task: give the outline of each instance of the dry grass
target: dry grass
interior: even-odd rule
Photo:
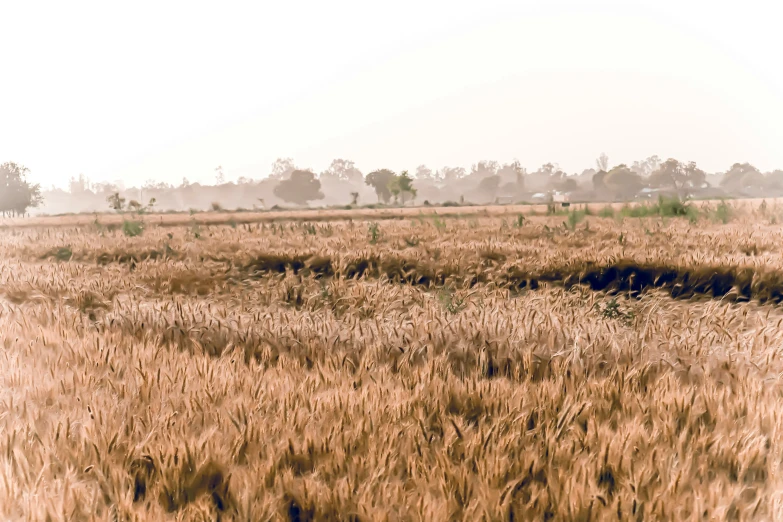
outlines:
[[[782,520],[780,471],[783,445],[782,316],[775,304],[783,279],[782,230],[749,212],[728,225],[678,220],[588,218],[571,231],[561,217],[530,217],[519,227],[514,215],[408,219],[381,223],[372,235],[370,224],[359,220],[318,223],[245,223],[238,226],[148,227],[142,236],[129,238],[116,231],[55,226],[0,230],[0,519],[15,520]]]

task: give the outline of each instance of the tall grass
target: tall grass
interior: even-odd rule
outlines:
[[[590,218],[590,231],[575,226],[585,209],[571,209],[574,233],[563,231],[561,216],[535,216],[501,230],[499,217],[463,220],[437,216],[446,227],[386,221],[380,239],[371,245],[373,221],[314,223],[200,225],[198,241],[189,225],[161,228],[149,216],[145,232],[131,241],[122,234],[100,235],[73,227],[0,228],[0,520],[691,520],[777,520],[781,518],[780,456],[783,449],[783,363],[777,355],[783,336],[776,305],[783,268],[780,230],[733,208],[731,227],[709,219],[656,222],[628,219],[621,230],[613,220]]]

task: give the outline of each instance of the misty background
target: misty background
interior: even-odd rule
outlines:
[[[578,1],[399,2],[389,6],[339,0],[334,2],[193,4],[185,1],[118,3],[7,2],[0,5],[0,56],[6,72],[0,90],[0,162],[12,161],[29,168],[28,179],[40,185],[43,203],[38,212],[55,213],[106,210],[110,190],[146,204],[153,196],[159,209],[254,208],[298,205],[280,198],[274,188],[296,169],[280,172],[278,158],[293,158],[293,167],[313,174],[324,197],[307,201],[308,206],[342,205],[378,202],[377,188],[334,168],[335,157],[365,176],[381,169],[411,174],[417,204],[451,201],[488,202],[500,197],[523,201],[547,190],[572,193],[575,198],[644,198],[664,186],[648,167],[637,180],[621,169],[609,178],[612,189],[592,182],[598,154],[604,150],[609,158],[608,170],[647,161],[651,153],[682,162],[671,189],[702,194],[772,195],[783,160],[783,69],[779,67],[781,6],[767,2],[745,2],[741,6],[703,2]],[[705,176],[684,173],[692,161]]]
[[[764,173],[749,163],[734,163],[726,172],[706,173],[696,164],[652,156],[632,163],[612,166],[607,155],[601,154],[594,165],[577,173],[566,173],[557,164],[547,163],[531,171],[514,162],[479,161],[467,169],[460,167],[445,167],[434,169],[421,165],[411,172],[396,173],[388,169],[378,169],[364,174],[351,160],[335,159],[326,170],[317,173],[297,166],[291,159],[281,158],[274,162],[269,172],[260,179],[243,178],[227,183],[222,167],[215,167],[215,181],[211,184],[192,183],[186,179],[175,185],[151,180],[139,187],[126,187],[120,183],[92,182],[83,175],[71,179],[67,190],[57,189],[42,191],[43,204],[31,213],[107,212],[116,194],[132,207],[145,206],[154,199],[153,209],[182,211],[223,210],[265,210],[277,208],[352,206],[359,205],[498,204],[547,202],[559,196],[578,202],[655,200],[660,196],[684,198],[715,198],[736,197],[767,198],[783,196],[783,169]]]

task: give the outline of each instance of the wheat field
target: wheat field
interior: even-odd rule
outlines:
[[[0,228],[0,517],[4,520],[413,520],[783,520],[783,358],[783,234],[776,211],[753,204],[738,205],[731,220],[540,215],[496,214],[449,217],[406,215],[395,221],[327,220],[157,226],[151,219],[138,231],[90,221]]]

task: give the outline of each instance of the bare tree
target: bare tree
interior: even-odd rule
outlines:
[[[272,169],[269,175],[269,179],[276,179],[281,180],[289,178],[296,168],[292,159],[290,158],[279,158],[272,164]]]
[[[609,158],[603,151],[596,161],[596,164],[599,171],[604,171],[608,172],[609,168]]]

